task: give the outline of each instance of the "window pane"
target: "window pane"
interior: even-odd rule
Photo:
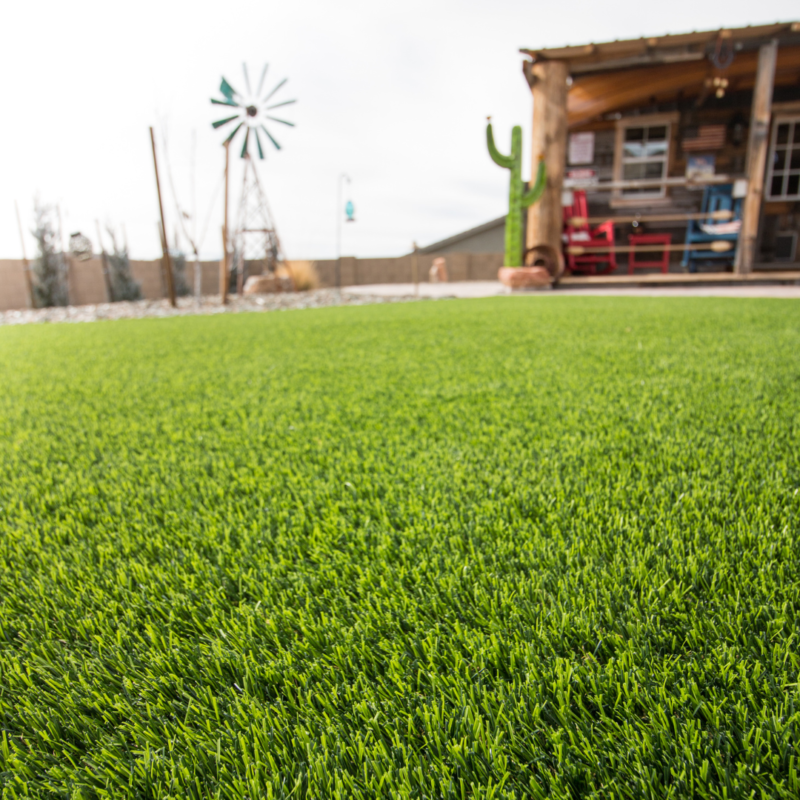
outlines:
[[[634,142],[630,143],[626,142],[624,145],[624,157],[629,158],[638,158],[644,156],[644,144]]]
[[[788,123],[783,123],[778,126],[777,136],[776,140],[777,144],[787,144],[789,137],[789,127],[790,127]]]
[[[648,141],[645,147],[645,155],[648,157],[657,157],[666,155],[667,149],[667,145],[666,141]]]
[[[796,148],[798,149],[794,149],[791,155],[790,166],[791,169],[800,169],[800,148]]]
[[[648,165],[639,163],[641,164],[625,164],[623,167],[623,179],[628,180],[634,180],[643,179],[646,177],[645,173],[645,169]]]
[[[658,179],[662,178],[664,170],[664,162],[651,162],[645,164],[645,176],[649,179]]]
[[[800,144],[800,123],[796,122],[795,121],[794,126],[793,143]]]
[[[776,148],[773,158],[773,169],[777,171],[785,169],[786,157],[786,150]]]
[[[659,126],[655,127],[650,127],[648,130],[647,138],[650,142],[658,140],[666,140],[667,136],[667,130],[666,126]]]
[[[773,176],[771,184],[770,193],[771,197],[777,197],[782,195],[782,190],[783,176]]]
[[[631,142],[644,141],[645,135],[645,129],[640,127],[635,128],[631,127],[625,129],[625,142]]]
[[[800,174],[789,175],[786,196],[793,196],[798,195],[800,188]]]

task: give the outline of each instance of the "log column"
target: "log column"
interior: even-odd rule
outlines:
[[[527,219],[526,248],[547,244],[559,252],[562,246],[562,194],[566,153],[567,121],[567,63],[559,61],[543,61],[535,63],[526,71],[533,95],[532,152],[532,182],[535,178],[540,156],[544,157],[547,174],[546,187],[540,200],[529,207]]]
[[[752,106],[746,163],[746,173],[748,184],[747,193],[743,202],[742,223],[736,259],[736,273],[743,274],[751,272],[754,262],[760,216],[762,205],[766,163],[769,143],[768,139],[774,79],[778,46],[777,39],[760,47]]]

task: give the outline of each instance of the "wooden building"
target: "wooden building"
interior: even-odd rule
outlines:
[[[562,206],[571,203],[570,192],[585,191],[592,219],[613,219],[616,245],[628,245],[628,236],[637,231],[671,233],[673,246],[683,245],[690,217],[698,217],[709,186],[725,187],[738,202],[739,228],[730,257],[700,267],[739,273],[800,267],[800,28],[797,22],[537,50],[524,50],[523,72],[533,92],[532,154],[534,167],[542,154],[548,168],[548,185],[542,201],[529,209],[526,238],[528,247],[544,244],[560,249],[564,230]],[[669,270],[681,271],[682,250],[673,250]]]

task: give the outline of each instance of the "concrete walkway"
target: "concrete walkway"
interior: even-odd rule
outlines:
[[[779,298],[800,299],[800,285],[758,284],[724,286],[707,285],[646,287],[617,287],[611,286],[563,287],[520,293],[528,295],[555,297],[576,296],[700,297]],[[419,283],[419,296],[426,298],[476,298],[509,295],[509,290],[496,281],[466,281],[446,283]],[[350,294],[389,297],[413,297],[415,293],[414,285],[410,283],[346,286],[343,291]]]

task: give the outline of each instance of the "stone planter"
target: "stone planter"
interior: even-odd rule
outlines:
[[[513,290],[522,289],[539,289],[552,286],[552,278],[546,267],[536,266],[528,267],[501,267],[498,273],[498,279],[504,285]]]

